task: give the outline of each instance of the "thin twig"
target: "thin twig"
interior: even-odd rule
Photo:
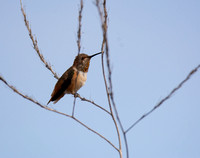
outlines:
[[[177,87],[176,87],[164,98],[149,111],[143,115],[134,123],[124,132],[127,133],[141,121],[146,117],[149,115],[159,107],[166,101],[170,98],[171,98],[173,94],[181,88],[190,78],[190,77],[196,73],[200,67],[200,65],[199,65],[192,70],[191,71],[182,82],[179,83]]]
[[[108,73],[109,87],[109,94],[111,99],[115,114],[121,130],[123,134],[123,136],[125,143],[126,152],[127,158],[129,158],[128,142],[127,141],[126,134],[121,121],[118,113],[116,105],[114,99],[113,93],[112,78],[112,73],[110,65],[109,52],[108,43],[107,36],[107,23],[106,21],[104,25],[102,25],[102,27],[105,31],[106,30],[104,33],[105,39],[106,39],[105,42],[106,43],[105,46],[106,51],[104,52],[106,52],[107,66]],[[106,1],[104,0],[103,4],[104,12],[104,16],[106,20],[107,18]]]
[[[96,134],[102,138],[106,141],[113,147],[118,151],[119,151],[119,150],[116,146],[103,136],[94,130],[90,128],[84,124],[79,120],[75,118],[72,118],[83,126],[87,128],[89,130]]]
[[[74,117],[75,110],[76,98],[75,96],[74,98],[72,111],[72,117]],[[75,95],[76,95],[76,94],[75,93]]]
[[[106,51],[105,50],[106,54],[107,64],[108,74],[109,84],[110,96],[112,103],[112,104],[114,108],[115,114],[120,126],[121,131],[122,131],[125,143],[126,150],[127,156],[127,158],[129,158],[128,144],[126,136],[125,131],[121,122],[117,109],[114,99],[113,92],[112,80],[111,76],[112,78],[112,73],[110,65],[109,52],[108,44],[107,35],[107,19],[104,26],[104,30],[106,30],[105,33],[105,35],[104,35],[106,39],[105,41],[106,43],[105,47]],[[107,18],[106,2],[106,0],[104,0],[103,4],[104,12],[104,16],[106,20]]]
[[[81,33],[82,19],[83,4],[83,0],[80,0],[80,3],[79,16],[78,18],[79,22],[77,34],[77,38],[79,38],[77,40],[78,54],[80,54],[81,46]]]
[[[112,114],[109,112],[109,111],[95,103],[95,102],[87,99],[83,97],[82,97],[78,94],[77,98],[78,96],[82,101],[86,101],[89,102],[99,108],[104,111],[110,115]]]
[[[105,41],[102,42],[105,43],[105,48],[107,63],[106,61],[107,65],[108,71],[109,89],[109,91],[108,91],[107,92],[110,97],[111,101],[112,101],[112,105],[113,105],[117,120],[119,123],[121,131],[122,131],[125,143],[126,150],[127,156],[127,158],[129,158],[128,144],[125,131],[121,122],[116,106],[113,95],[112,80],[111,75],[112,77],[112,72],[110,66],[109,52],[107,36],[107,20],[103,21],[105,20],[103,19],[107,19],[107,18],[106,1],[104,0],[103,5],[104,12],[104,16],[103,18],[103,14],[99,6],[99,8],[98,8],[100,16],[101,16],[102,25],[102,29],[104,30],[103,34]],[[103,69],[104,78],[105,77],[105,73]],[[104,46],[104,44],[102,44],[102,49]],[[105,84],[108,88],[107,83]],[[99,3],[99,2],[100,1],[96,2]],[[106,89],[108,90],[108,89],[107,87]],[[102,61],[103,63],[103,58]],[[102,22],[104,21],[104,23]],[[105,78],[104,79],[105,81]]]
[[[46,110],[54,112],[65,116],[74,120],[89,130],[97,135],[103,139],[107,142],[118,151],[119,151],[119,149],[105,137],[96,131],[92,129],[76,118],[72,116],[62,112],[58,111],[47,106],[45,106],[40,103],[34,99],[30,97],[27,95],[25,95],[18,90],[13,86],[8,83],[2,76],[0,76],[0,80],[7,86],[11,89],[16,93],[26,99],[34,103],[42,108],[46,109]]]
[[[83,4],[83,0],[80,0],[80,4],[79,15],[78,19],[79,25],[78,26],[77,37],[78,39],[77,40],[78,54],[79,55],[80,54],[81,46],[81,29],[82,23],[81,25],[82,18]],[[76,97],[74,97],[73,107],[72,112],[72,116],[74,116],[75,110],[76,101]],[[78,75],[79,75],[79,71],[77,71],[77,76],[75,80],[75,87],[76,87]],[[74,96],[78,93],[76,91]],[[79,61],[78,61],[79,63],[81,62]]]
[[[21,10],[22,13],[24,18],[25,25],[29,33],[29,36],[32,42],[34,50],[36,51],[40,59],[45,65],[47,69],[51,71],[55,78],[57,79],[59,78],[55,71],[52,69],[51,65],[47,62],[46,61],[44,58],[44,57],[40,52],[37,42],[37,39],[33,37],[32,31],[30,27],[29,22],[26,17],[26,14],[23,8],[22,1],[20,0]]]
[[[101,20],[103,35],[103,39],[101,48],[102,56],[102,71],[104,79],[105,86],[107,94],[108,101],[110,110],[111,116],[115,125],[118,137],[119,145],[119,152],[120,158],[122,158],[122,154],[121,139],[117,123],[114,116],[112,109],[110,98],[110,94],[107,83],[105,75],[104,64],[104,57],[103,59],[104,52],[104,48],[107,56],[108,54],[108,49],[107,32],[107,15],[106,4],[106,0],[104,0],[103,4],[104,12],[102,12],[101,9],[99,2],[99,0],[96,0],[96,5],[98,9],[99,15]],[[107,57],[107,63],[109,62],[108,55]],[[104,13],[104,16],[103,14]],[[108,64],[107,65],[108,67]]]

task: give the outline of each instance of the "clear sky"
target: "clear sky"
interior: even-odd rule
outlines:
[[[125,129],[145,113],[152,108],[176,86],[183,80],[192,69],[200,63],[200,0],[152,0],[109,0],[107,5],[109,18],[108,27],[108,36],[111,61],[114,96],[121,119]],[[0,157],[5,158],[82,158],[115,158],[119,155],[108,143],[70,119],[45,110],[15,94],[0,81]],[[200,158],[200,152],[200,72],[197,72],[180,90],[151,115],[141,122],[127,134],[130,154],[130,158]],[[48,102],[56,81],[49,70],[47,70],[34,51],[26,29],[20,9],[20,0],[0,1],[0,74],[10,83],[23,92],[44,104]],[[43,0],[24,0],[23,2],[33,33],[37,38],[39,47],[46,60],[51,63],[54,70],[60,75],[71,66],[77,53],[76,36],[78,25],[78,12],[79,0],[68,1],[64,0],[55,1]],[[82,47],[81,52],[89,54],[99,52],[101,48],[102,34],[98,12],[93,0],[84,0],[84,4],[82,24]],[[111,118],[107,115],[93,106],[78,99],[75,114],[82,121],[105,136],[117,146],[118,144],[116,133]],[[108,110],[101,67],[101,59],[99,55],[91,61],[88,75],[88,79],[84,87],[79,92],[80,96],[93,100]],[[50,106],[63,112],[71,114],[74,96],[66,95],[55,105],[50,104]],[[125,157],[125,149],[123,145],[123,151]]]

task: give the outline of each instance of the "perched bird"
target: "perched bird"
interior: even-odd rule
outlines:
[[[80,54],[77,56],[76,57],[73,64],[58,80],[51,95],[51,98],[47,104],[49,104],[52,100],[54,103],[54,104],[58,102],[66,93],[69,94],[76,94],[76,93],[85,83],[87,78],[87,74],[91,58],[99,54],[101,54],[101,52],[95,54],[90,56],[86,54]]]

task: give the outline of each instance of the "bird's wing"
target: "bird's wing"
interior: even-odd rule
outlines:
[[[71,80],[73,77],[74,72],[73,67],[70,67],[59,79],[57,82],[51,95],[51,100],[50,98],[49,102],[51,101],[55,101],[55,103],[61,98],[64,96],[65,91],[69,86],[71,84]]]

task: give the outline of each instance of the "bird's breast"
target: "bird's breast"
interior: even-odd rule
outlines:
[[[78,74],[77,81],[77,85],[79,85],[81,87],[84,85],[87,79],[87,73],[85,72],[79,71]]]
[[[71,83],[65,92],[66,93],[71,93],[73,94],[77,92],[85,83],[87,79],[87,72],[79,71],[75,68],[74,69],[74,74],[72,78]]]

